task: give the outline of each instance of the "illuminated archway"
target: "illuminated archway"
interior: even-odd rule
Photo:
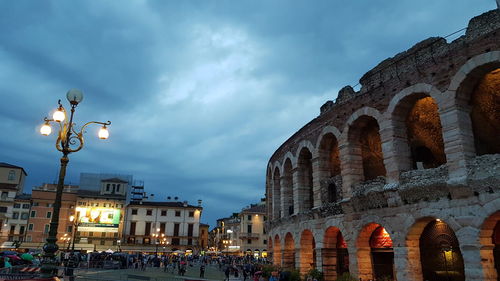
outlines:
[[[347,245],[339,229],[335,227],[330,227],[325,231],[324,238],[324,247],[322,250],[322,259],[323,263],[322,268],[324,277],[326,281],[335,280],[344,273],[349,272],[349,260],[347,248]]]
[[[438,219],[430,222],[426,225],[419,239],[420,259],[422,270],[423,280],[447,281],[465,281],[464,264],[457,237],[455,235],[453,230],[444,222]]]
[[[300,263],[299,270],[302,275],[306,274],[310,269],[316,268],[316,261],[315,240],[313,235],[310,230],[304,230],[301,235],[300,242]]]
[[[384,227],[376,223],[371,223],[366,225],[360,233],[357,240],[357,253],[359,278],[364,279],[362,280],[387,278],[393,280],[395,276],[394,267],[394,252],[392,246],[392,240],[389,234]]]
[[[273,264],[279,266],[281,266],[282,262],[282,260],[281,245],[280,238],[277,234],[274,239],[273,248]]]
[[[283,253],[283,268],[288,269],[294,269],[295,267],[295,247],[294,243],[295,243],[292,235],[289,231],[285,236],[285,247]]]
[[[500,211],[496,211],[496,212],[489,216],[482,224],[479,236],[479,240],[481,248],[480,251],[482,267],[483,272],[484,280],[498,280],[500,273]]]

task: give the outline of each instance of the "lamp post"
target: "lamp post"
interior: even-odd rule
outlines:
[[[71,252],[71,256],[75,255],[74,254],[75,242],[76,238],[76,234],[78,230],[79,221],[78,223],[78,220],[80,219],[72,215],[69,219],[73,224],[72,235],[72,241]]]
[[[102,125],[98,135],[100,139],[107,139],[109,135],[106,126],[110,125],[111,121],[103,122],[90,121],[84,124],[78,132],[73,121],[74,111],[83,98],[83,93],[75,88],[68,91],[66,96],[71,106],[69,120],[65,109],[59,99],[58,104],[58,108],[54,113],[52,119],[44,118],[45,123],[40,130],[41,134],[46,136],[50,134],[52,130],[49,123],[54,122],[59,124],[57,138],[55,146],[63,155],[60,160],[60,169],[59,176],[53,208],[53,212],[50,224],[49,234],[46,243],[43,247],[44,254],[42,262],[41,273],[41,278],[49,278],[54,277],[57,273],[57,269],[58,263],[56,257],[56,252],[60,249],[57,245],[57,231],[59,223],[59,215],[61,206],[62,196],[67,165],[69,161],[68,154],[76,152],[82,149],[84,145],[84,140],[83,135],[87,126],[91,124],[98,124]]]

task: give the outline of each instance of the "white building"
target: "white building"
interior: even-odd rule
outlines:
[[[154,202],[141,201],[137,202],[132,202],[126,206],[126,212],[124,234],[124,241],[121,241],[122,251],[166,252],[179,250],[182,251],[198,251],[199,232],[202,209],[200,205],[196,206],[190,205],[186,201],[182,202]]]
[[[2,243],[8,240],[13,241],[13,235],[18,235],[20,229],[17,222],[12,222],[13,216],[13,209],[16,196],[21,195],[23,191],[25,178],[27,174],[23,168],[21,167],[6,163],[0,163],[0,247],[12,247],[11,243],[4,244]]]

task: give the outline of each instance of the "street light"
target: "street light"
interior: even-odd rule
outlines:
[[[78,218],[73,215],[71,215],[69,219],[73,224],[72,233],[72,239],[71,256],[75,255],[74,254],[75,242],[76,238],[76,234],[78,230],[79,222],[78,223],[79,218]]]
[[[111,121],[103,122],[90,121],[84,124],[78,132],[73,121],[74,112],[79,103],[83,100],[83,93],[76,89],[72,89],[67,92],[66,96],[71,106],[69,121],[67,113],[60,100],[58,102],[58,108],[53,114],[52,119],[44,118],[44,124],[40,129],[41,134],[47,136],[53,131],[49,124],[52,122],[59,125],[56,143],[56,147],[63,155],[60,160],[61,164],[53,209],[48,238],[46,243],[43,247],[44,252],[41,270],[41,277],[46,278],[54,277],[57,273],[57,268],[58,264],[55,253],[60,249],[57,245],[57,230],[59,223],[59,216],[61,205],[65,174],[67,165],[69,161],[68,154],[76,152],[82,149],[84,145],[84,140],[83,135],[87,126],[91,124],[98,124],[102,125],[101,130],[99,133],[99,138],[104,139],[108,137],[109,133],[106,126],[110,125]]]

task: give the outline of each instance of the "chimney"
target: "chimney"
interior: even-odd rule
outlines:
[[[200,208],[202,204],[202,200],[200,199],[198,199],[198,205]],[[500,1],[500,0],[499,0],[499,1]]]

